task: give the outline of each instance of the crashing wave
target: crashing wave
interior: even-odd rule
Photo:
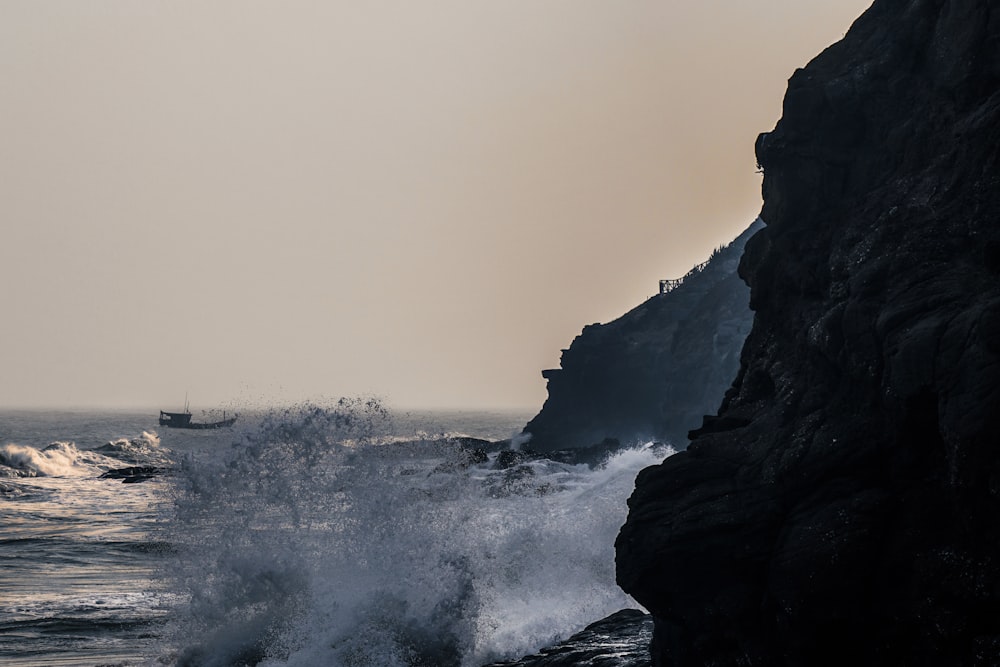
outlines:
[[[0,465],[6,468],[7,477],[36,477],[40,476],[59,477],[81,477],[95,474],[96,456],[88,452],[79,450],[73,442],[55,442],[40,450],[30,446],[11,444],[0,446]]]
[[[161,447],[160,439],[156,431],[143,431],[140,436],[133,438],[120,437],[92,450],[129,463],[165,466],[173,463],[169,451]]]
[[[184,489],[176,504],[175,538],[183,553],[176,573],[191,597],[176,630],[179,665],[232,664],[366,666],[473,665],[529,652],[587,623],[633,603],[615,585],[612,547],[637,470],[662,459],[662,452],[648,445],[621,451],[597,468],[538,460],[506,471],[494,469],[495,454],[482,461],[446,465],[461,453],[459,448],[377,444],[386,433],[387,415],[381,407],[356,400],[327,408],[310,407],[274,415],[219,462],[186,460],[181,466]],[[518,469],[518,482],[496,491]]]
[[[134,438],[119,438],[93,450],[80,450],[74,442],[57,441],[40,450],[31,446],[10,443],[0,446],[0,477],[81,477],[96,476],[110,469],[121,467],[121,461],[133,463],[164,466],[172,463],[167,450],[161,448],[157,434],[144,431],[141,436]]]

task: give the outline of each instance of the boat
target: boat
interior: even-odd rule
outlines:
[[[171,428],[176,428],[198,430],[202,430],[223,428],[232,426],[236,422],[238,415],[228,418],[223,414],[223,420],[214,422],[195,422],[191,421],[192,415],[185,402],[185,407],[183,412],[169,412],[161,410],[159,417],[159,425]]]

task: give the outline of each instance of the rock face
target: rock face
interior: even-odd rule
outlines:
[[[543,649],[537,654],[514,661],[492,663],[485,667],[651,667],[648,647],[652,633],[652,621],[649,616],[637,610],[629,609],[620,611],[590,625],[580,632],[555,646]]]
[[[748,243],[739,271],[750,285],[755,322],[743,351],[739,373],[716,418],[707,418],[688,449],[641,473],[617,545],[618,583],[655,616],[654,665],[1000,665],[1000,264],[1000,4],[981,0],[877,0],[844,38],[791,77],[780,123],[757,140],[757,156],[764,173],[762,217],[769,225]]]
[[[524,431],[531,434],[530,448],[542,452],[595,445],[610,439],[625,443],[640,439],[665,441],[680,449],[687,445],[687,432],[699,424],[704,413],[715,412],[739,367],[739,354],[752,321],[748,289],[736,272],[747,239],[763,225],[758,220],[729,245],[716,251],[707,263],[691,271],[674,290],[655,296],[611,323],[588,325],[562,354],[561,369],[545,371],[549,395],[539,414],[525,426]]]

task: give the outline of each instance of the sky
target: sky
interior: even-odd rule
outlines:
[[[187,394],[193,408],[323,401],[341,396],[377,395],[392,407],[538,409],[546,396],[541,370],[558,366],[560,353],[588,323],[610,321],[656,293],[659,279],[680,276],[749,226],[762,205],[753,149],[756,136],[776,124],[788,76],[845,33],[870,0],[699,0],[494,0],[346,1],[0,0],[0,408],[180,408]]]

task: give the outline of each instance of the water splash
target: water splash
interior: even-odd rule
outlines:
[[[622,607],[635,606],[614,584],[613,541],[627,511],[625,503],[639,469],[660,461],[665,453],[649,446],[623,451],[597,469],[539,460],[507,470],[495,470],[454,443],[441,440],[385,445],[390,417],[377,401],[354,399],[327,408],[312,406],[270,415],[257,432],[235,445],[223,460],[185,460],[182,465],[183,492],[178,496],[175,538],[183,550],[174,575],[191,598],[176,624],[174,664],[204,667],[239,664],[401,667],[474,665],[529,652]]]

